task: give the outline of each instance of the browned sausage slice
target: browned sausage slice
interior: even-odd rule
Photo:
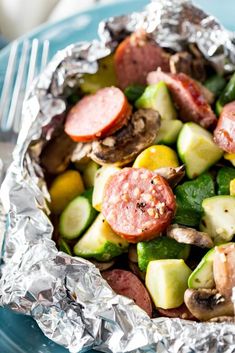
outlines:
[[[170,90],[175,103],[179,110],[180,114],[180,119],[184,121],[193,121],[205,128],[210,128],[215,126],[217,122],[216,116],[215,115],[207,101],[202,89],[198,83],[184,73],[172,74],[165,73],[159,70],[158,71],[152,72],[148,74],[147,80],[149,84],[154,84],[160,81],[164,81],[167,85]]]
[[[187,320],[196,320],[196,318],[194,317],[184,303],[180,307],[172,309],[168,309],[158,308],[157,309],[161,316],[172,318],[179,318]]]
[[[157,237],[170,223],[174,214],[175,208],[175,200],[174,195],[167,181],[162,177],[153,172],[143,168],[125,168],[111,177],[106,185],[102,209],[102,213],[114,231],[123,237],[128,241],[134,243],[151,239]]]
[[[125,296],[134,300],[135,303],[141,308],[151,317],[152,315],[152,305],[150,297],[146,289],[140,280],[132,273],[128,271],[117,269],[113,270],[105,271],[102,273],[103,278],[107,281],[110,286],[117,294]]]
[[[231,153],[235,153],[235,102],[232,102],[226,105],[225,105],[220,115],[217,126],[214,132],[214,139],[215,141],[219,146],[220,147],[227,152]]]
[[[169,71],[169,55],[161,48],[151,39],[147,35],[144,31],[139,31],[134,33],[121,42],[117,49],[115,53],[114,60],[115,69],[119,86],[119,87],[123,89],[132,84],[145,84],[147,75],[150,72],[157,69],[159,67],[165,71]]]
[[[231,299],[233,286],[235,288],[235,243],[231,244],[227,244],[215,248],[215,252],[213,264],[213,272],[217,290],[227,299]]]
[[[131,113],[131,109],[123,92],[118,87],[109,87],[98,90],[94,95],[85,96],[69,111],[65,124],[65,132],[75,141],[85,142],[95,140],[93,139],[104,137],[118,130],[126,121],[127,117],[129,117]]]

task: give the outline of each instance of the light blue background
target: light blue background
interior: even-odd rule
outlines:
[[[114,15],[118,15],[137,10],[141,10],[148,1],[144,0],[131,0],[125,1],[123,0],[114,5],[104,6],[99,6],[95,9],[78,15],[75,15],[68,19],[53,25],[43,26],[40,29],[33,32],[28,36],[31,39],[36,37],[43,41],[45,39],[49,39],[51,44],[50,56],[60,49],[71,43],[81,40],[89,40],[95,37],[98,24],[100,20]],[[41,332],[34,320],[28,317],[13,313],[6,309],[0,309],[0,353],[66,353],[68,351],[47,339]],[[199,5],[207,11],[217,17],[228,29],[235,30],[235,0],[195,0],[195,3]],[[9,51],[9,46],[0,52],[0,92],[6,68]]]

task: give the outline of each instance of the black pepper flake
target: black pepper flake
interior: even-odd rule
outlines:
[[[143,212],[145,212],[145,209],[144,209],[146,206],[146,202],[137,202],[136,207],[138,208]]]

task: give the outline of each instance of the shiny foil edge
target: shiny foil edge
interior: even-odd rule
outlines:
[[[81,258],[69,256],[57,250],[55,244],[51,239],[52,227],[45,213],[48,195],[43,178],[43,174],[36,157],[30,157],[28,148],[32,141],[40,141],[41,137],[42,127],[55,124],[54,117],[63,113],[67,105],[62,96],[65,88],[73,86],[80,74],[97,71],[97,63],[93,61],[107,55],[112,51],[124,36],[138,28],[145,28],[161,46],[179,50],[183,49],[186,43],[195,41],[208,60],[212,62],[218,72],[233,71],[235,63],[234,34],[227,31],[213,18],[193,6],[191,2],[180,0],[159,0],[151,2],[143,12],[109,19],[101,23],[99,27],[100,41],[72,45],[61,51],[55,56],[41,76],[35,81],[23,107],[23,125],[14,153],[14,158],[1,189],[1,197],[7,217],[8,226],[5,234],[4,263],[1,269],[0,292],[0,304],[15,310],[32,316],[47,337],[68,348],[72,352],[78,352],[92,347],[103,352],[201,352],[235,352],[235,326],[230,324],[198,323],[178,319],[160,318],[151,320],[146,314],[129,299],[115,294],[103,279],[93,264]]]

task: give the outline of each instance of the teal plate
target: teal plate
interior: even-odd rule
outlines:
[[[46,39],[50,40],[50,58],[60,49],[72,43],[82,40],[90,40],[97,37],[97,31],[98,23],[104,18],[128,13],[141,10],[148,0],[119,0],[117,3],[103,6],[99,5],[88,11],[74,15],[64,20],[51,24],[42,26],[25,36],[19,39],[21,43],[25,38],[31,40],[37,37],[41,42]],[[13,313],[7,309],[0,309],[0,353],[65,353],[69,351],[57,345],[45,337],[33,319],[20,314]],[[235,30],[234,12],[235,8],[235,4],[234,0],[197,0],[196,3],[208,12],[219,18],[223,25],[231,30]],[[10,44],[0,52],[0,92],[1,89],[10,49]]]

